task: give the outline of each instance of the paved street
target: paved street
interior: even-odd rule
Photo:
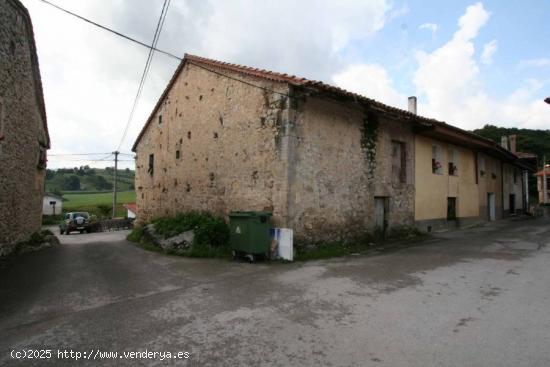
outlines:
[[[294,264],[250,264],[216,260],[198,260],[167,256],[142,250],[124,240],[125,232],[85,235],[60,236],[63,245],[22,256],[0,272],[0,365],[42,365],[48,361],[27,360],[18,362],[10,358],[11,349],[64,349],[76,351],[189,351],[190,360],[126,359],[78,362],[90,365],[192,365],[235,366],[253,365],[272,366],[550,366],[550,220],[538,219],[500,222],[466,231],[440,234],[423,245],[387,253]],[[75,364],[74,360],[54,359],[49,364]]]

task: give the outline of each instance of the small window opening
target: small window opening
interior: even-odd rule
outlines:
[[[191,131],[188,131],[187,135],[188,139],[191,139]]]
[[[176,159],[180,159],[180,150],[176,150]]]
[[[162,124],[162,115],[159,115],[158,117],[158,121],[159,125]]]
[[[152,176],[154,172],[154,154],[150,154],[149,157],[148,173]]]

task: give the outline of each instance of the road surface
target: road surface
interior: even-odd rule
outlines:
[[[303,366],[493,366],[550,366],[550,223],[548,219],[508,220],[473,229],[439,234],[420,246],[368,256],[352,256],[330,260],[288,264],[250,264],[221,260],[188,259],[146,251],[125,241],[126,232],[61,236],[62,244],[39,252],[25,254],[0,271],[0,365],[74,365]],[[12,359],[11,354],[27,350],[52,350],[50,359]],[[160,354],[145,359],[145,352],[169,352],[178,358],[161,360]],[[142,352],[141,358],[130,358],[122,352]],[[97,359],[76,359],[76,352]],[[116,359],[105,358],[107,352],[117,352]],[[188,352],[189,359],[177,356],[177,352]],[[58,358],[71,351],[72,357]]]

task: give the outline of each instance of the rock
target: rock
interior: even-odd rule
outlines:
[[[44,237],[44,241],[47,243],[51,245],[55,245],[60,244],[60,242],[56,235],[47,235],[45,236]]]
[[[158,244],[165,250],[181,250],[189,248],[192,244],[194,239],[194,231],[192,230],[187,231],[172,237],[158,241]]]

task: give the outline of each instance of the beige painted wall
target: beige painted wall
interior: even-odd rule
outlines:
[[[415,188],[415,220],[446,219],[447,215],[447,197],[457,197],[457,217],[479,217],[479,201],[478,190],[475,180],[475,155],[471,150],[444,142],[435,140],[424,136],[416,135],[415,140]],[[432,173],[432,145],[438,145],[442,148],[441,163],[443,168],[441,174]],[[457,176],[450,176],[448,173],[449,151],[453,147],[458,153]]]
[[[482,153],[478,153],[478,169],[479,173],[478,178],[479,200],[479,209],[480,217],[485,220],[488,220],[487,193],[495,193],[495,207],[496,219],[502,219],[502,185],[501,176],[502,172],[501,161]],[[484,161],[484,170],[483,175],[481,172],[483,168],[481,162]]]
[[[515,197],[515,209],[517,210],[523,208],[522,189],[522,174],[521,170],[514,166],[509,164],[504,164],[503,169],[503,175],[504,181],[503,190],[503,208],[506,212],[510,210],[510,199],[509,195],[514,193]],[[514,183],[514,170],[516,173],[516,179]]]

